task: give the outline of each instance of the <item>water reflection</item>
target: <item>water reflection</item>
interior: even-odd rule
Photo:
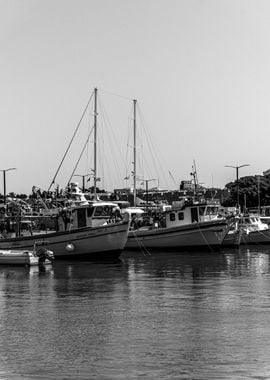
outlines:
[[[245,378],[270,375],[268,348],[270,339],[269,317],[270,297],[269,264],[270,247],[242,248],[238,250],[223,250],[216,252],[169,253],[163,252],[145,256],[136,253],[123,255],[121,260],[105,263],[58,261],[43,271],[38,268],[0,268],[0,358],[1,378],[15,379],[19,378],[76,379],[100,378],[105,379],[170,378],[189,379]]]
[[[147,271],[156,277],[173,277],[177,276],[184,277],[190,276],[196,278],[211,276],[215,276],[219,277],[245,275],[243,274],[269,273],[269,260],[270,250],[267,246],[257,247],[242,247],[238,249],[227,249],[216,252],[195,252],[183,253],[161,252],[146,256],[129,254],[123,257],[123,261],[129,264],[133,271],[138,272]]]

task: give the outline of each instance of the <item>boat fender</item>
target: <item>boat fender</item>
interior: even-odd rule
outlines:
[[[69,253],[70,252],[74,251],[75,248],[73,244],[72,243],[68,243],[66,247],[66,249]]]

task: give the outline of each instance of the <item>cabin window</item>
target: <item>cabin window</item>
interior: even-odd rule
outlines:
[[[93,215],[94,207],[90,207],[88,208],[87,209],[87,216],[88,218],[92,216]]]
[[[199,215],[202,216],[203,216],[205,211],[206,207],[204,207],[200,206],[199,209]]]
[[[102,216],[110,217],[112,213],[112,207],[109,206],[105,206],[103,207]]]
[[[171,222],[175,221],[176,217],[175,218],[175,213],[170,213],[170,220]]]
[[[192,223],[194,222],[198,222],[199,218],[198,213],[198,209],[196,208],[191,208],[191,219]]]
[[[208,207],[207,208],[207,214],[210,215],[216,215],[218,212],[218,207],[212,206],[212,207],[210,206]]]
[[[184,213],[183,212],[179,212],[178,215],[178,220],[184,220]]]
[[[95,209],[95,214],[93,215],[98,216],[102,216],[103,214],[103,207],[101,206],[97,206]]]
[[[78,225],[79,229],[81,227],[85,227],[86,225],[86,209],[84,208],[80,209],[77,209],[77,215]]]
[[[99,217],[106,218],[111,217],[112,213],[112,206],[104,205],[106,206],[99,206],[95,207],[95,211],[94,215],[95,217]]]

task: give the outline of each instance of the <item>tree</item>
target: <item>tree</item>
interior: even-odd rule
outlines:
[[[270,182],[268,178],[264,176],[260,175],[254,176],[247,176],[240,178],[238,182],[239,192],[239,202],[242,209],[245,204],[247,208],[258,207],[259,201],[260,199],[260,205],[266,205],[270,204]],[[237,182],[236,181],[228,183],[225,187],[229,190],[230,196],[224,203],[223,206],[235,206],[237,203]]]

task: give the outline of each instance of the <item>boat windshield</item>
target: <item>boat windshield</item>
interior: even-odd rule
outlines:
[[[216,206],[207,206],[206,213],[206,215],[217,215],[218,213],[218,207]]]
[[[206,207],[204,206],[200,206],[199,209],[199,215],[202,216],[204,215]]]
[[[112,212],[114,207],[112,206],[107,205],[103,206],[102,205],[100,206],[96,206],[95,209],[94,216],[97,217],[110,217],[112,216]]]
[[[90,207],[88,207],[87,210],[87,215],[88,217],[92,217],[94,211],[94,207],[92,206]]]

